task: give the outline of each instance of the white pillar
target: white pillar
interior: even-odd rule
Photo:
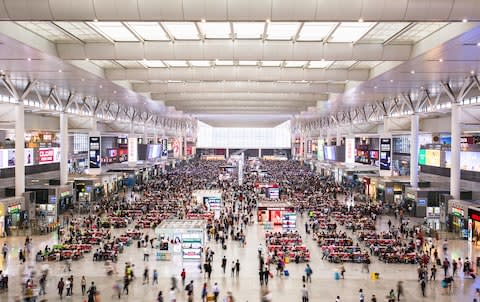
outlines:
[[[341,129],[337,128],[336,137],[336,146],[341,146],[341,137],[340,130]]]
[[[306,160],[308,156],[307,157],[308,153],[307,147],[308,143],[307,145],[308,141],[308,138],[305,138],[303,141],[303,159]]]
[[[305,141],[303,135],[301,135],[300,138],[300,146],[299,150],[298,159],[302,159],[300,158],[304,157],[304,148],[305,150],[304,145]]]
[[[226,157],[228,160],[229,156],[229,148],[226,148]]]
[[[128,167],[132,167],[136,166],[138,158],[138,142],[137,137],[134,133],[134,128],[133,121],[130,125],[130,132],[128,136]]]
[[[15,108],[15,196],[21,196],[25,191],[25,133],[24,105],[22,100]]]
[[[454,199],[460,199],[460,164],[461,130],[461,126],[460,122],[461,120],[462,108],[456,103],[452,103],[451,112],[451,151],[450,184],[450,193]]]
[[[60,184],[63,185],[68,182],[68,153],[69,149],[68,132],[68,116],[64,113],[60,113],[60,148],[61,152],[60,161]]]
[[[419,149],[419,115],[414,113],[411,117],[411,123],[410,146],[410,185],[415,188],[418,187],[418,183],[419,179],[418,171],[419,163],[418,165]]]
[[[331,140],[330,131],[327,129],[325,144],[325,145],[329,145],[331,144]]]
[[[143,137],[143,144],[148,144],[148,137],[147,128],[146,124],[144,124],[143,129],[144,130]]]
[[[184,156],[184,158],[187,158],[187,137],[183,137],[183,146],[184,152],[183,150]]]
[[[260,147],[258,150],[258,156],[260,160],[262,156],[262,152]]]

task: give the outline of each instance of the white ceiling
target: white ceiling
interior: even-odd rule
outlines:
[[[413,1],[365,0],[316,0],[300,1],[252,0],[244,1],[222,0],[172,0],[167,1],[149,0],[101,1],[19,1],[0,0],[0,17],[7,21],[0,28],[8,43],[39,49],[37,58],[31,53],[15,52],[0,62],[3,68],[19,76],[39,78],[49,83],[88,94],[97,94],[117,99],[119,90],[124,99],[145,97],[195,116],[209,123],[226,125],[229,119],[234,125],[276,124],[302,112],[322,107],[320,114],[326,114],[409,90],[429,87],[441,80],[463,76],[471,70],[478,69],[478,55],[464,50],[476,46],[478,36],[469,36],[469,44],[443,54],[438,51],[455,38],[469,35],[478,27],[474,20],[480,20],[480,2],[472,0]],[[46,59],[45,47],[49,55],[57,56],[59,60]]]

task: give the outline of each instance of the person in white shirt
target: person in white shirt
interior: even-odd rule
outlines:
[[[307,289],[305,284],[303,284],[303,286],[301,290],[302,298],[302,302],[308,302],[309,298],[308,289]]]
[[[175,288],[172,287],[170,290],[169,295],[169,301],[172,302],[176,302],[176,295]]]
[[[214,297],[215,300],[213,301],[217,302],[219,296],[220,290],[217,282],[215,282],[213,287],[212,290]]]

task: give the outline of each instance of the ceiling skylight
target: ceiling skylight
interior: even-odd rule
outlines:
[[[256,66],[258,62],[256,61],[240,61],[239,60],[238,65],[243,66]]]
[[[261,61],[261,65],[265,67],[280,67],[278,66],[282,65],[283,61]]]
[[[116,41],[125,42],[138,41],[134,34],[129,30],[120,22],[88,22],[88,24],[111,40]]]
[[[337,42],[350,43],[355,42],[367,33],[376,23],[372,22],[342,22],[333,33],[328,42]]]
[[[191,22],[165,22],[161,24],[165,25],[164,26],[175,39],[180,40],[198,40],[200,39],[198,31],[196,26],[195,23]]]
[[[395,39],[394,41],[408,42],[415,43],[427,37],[436,31],[440,29],[448,24],[447,22],[421,22],[417,23],[411,28]]]
[[[140,63],[146,67],[151,68],[163,68],[167,66],[161,61],[159,60],[143,60],[138,62]]]
[[[366,34],[361,40],[361,42],[374,43],[383,43],[390,38],[406,27],[411,23],[407,22],[401,22],[385,23],[381,22],[383,23],[379,23]]]
[[[215,65],[220,66],[232,66],[234,65],[234,61],[226,60],[216,60],[215,63]]]
[[[81,40],[85,42],[98,42],[107,41],[104,36],[98,33],[86,24],[83,22],[65,22],[53,22],[58,26],[72,35]]]
[[[231,32],[230,23],[228,22],[200,22],[202,23],[198,23],[200,29],[207,39],[226,39],[231,38]]]
[[[209,67],[211,66],[211,62],[206,60],[190,60],[189,62],[191,66],[198,67]]]
[[[310,61],[308,65],[308,68],[326,68],[332,64],[334,62],[330,61]]]
[[[323,41],[326,36],[334,29],[337,23],[329,22],[305,22],[298,36],[297,41]]]
[[[306,63],[305,61],[285,61],[285,67],[303,67]]]
[[[172,67],[188,67],[188,65],[187,61],[181,60],[164,60],[163,62],[169,66]]]
[[[53,42],[59,42],[72,41],[73,39],[59,28],[52,23],[49,22],[35,21],[30,22],[28,21],[16,23],[26,28],[32,32],[45,38]]]
[[[269,40],[291,40],[296,34],[299,28],[300,24],[301,23],[295,22],[272,22],[267,24],[267,37],[265,37]]]
[[[144,40],[149,41],[161,41],[170,40],[168,36],[164,31],[158,22],[127,22],[128,26]]]
[[[235,34],[237,39],[260,39],[264,32],[265,27],[265,23],[261,22],[237,22],[233,23],[233,30]]]

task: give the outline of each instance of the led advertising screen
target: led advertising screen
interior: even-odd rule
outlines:
[[[440,167],[441,160],[440,159],[441,152],[440,150],[428,149],[426,151],[426,165],[429,166]]]
[[[325,160],[324,153],[324,141],[323,139],[319,139],[318,141],[317,154],[317,160],[321,161]]]
[[[325,156],[325,160],[329,160],[334,161],[336,160],[336,146],[325,146],[324,148]]]
[[[162,157],[167,157],[168,155],[168,141],[166,138],[162,140]]]
[[[424,149],[420,149],[419,152],[419,164],[422,165],[426,165],[426,150]]]
[[[381,138],[380,141],[380,170],[390,170],[391,166],[391,139],[389,138]]]
[[[90,137],[89,138],[89,168],[94,169],[100,168],[101,164],[100,149],[100,137],[96,136],[92,136]]]

